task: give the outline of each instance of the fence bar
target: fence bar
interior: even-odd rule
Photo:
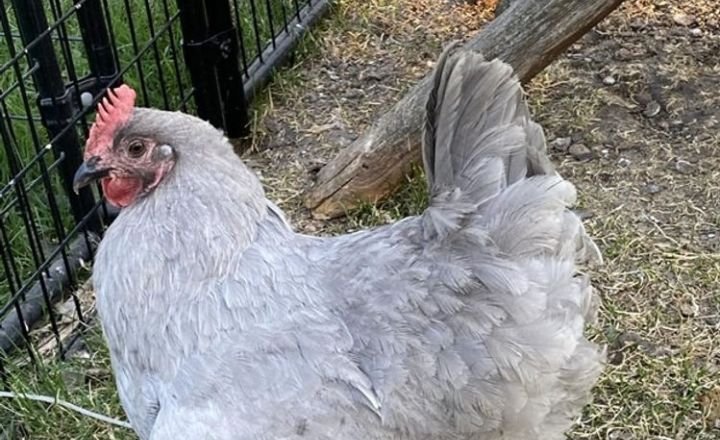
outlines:
[[[71,90],[66,89],[49,33],[38,40],[39,36],[48,29],[48,24],[41,0],[12,0],[17,16],[18,25],[24,45],[29,47],[28,56],[41,67],[32,74],[38,91],[38,105],[45,126],[51,138],[58,136],[52,147],[57,158],[63,158],[60,168],[63,183],[76,221],[80,222],[94,205],[93,195],[89,188],[80,191],[78,195],[73,194],[72,184],[74,173],[82,162],[81,144],[77,131],[73,129],[65,130],[73,119],[74,113]],[[99,218],[88,221],[87,228],[91,230],[99,230],[100,226]]]
[[[309,2],[297,12],[296,16],[288,22],[288,32],[281,32],[277,38],[274,46],[270,44],[259,54],[257,58],[248,68],[248,78],[244,86],[247,99],[252,100],[258,90],[269,81],[273,73],[289,56],[305,32],[317,22],[329,9],[330,0],[316,0],[313,5]]]
[[[248,106],[243,87],[241,70],[239,64],[238,36],[232,22],[232,13],[228,0],[177,0],[183,34],[183,51],[195,92],[195,100],[199,116],[216,126],[224,128],[229,138],[242,137],[248,133]]]
[[[69,271],[62,256],[58,255],[49,263],[47,272],[49,276],[39,270],[38,277],[43,277],[47,288],[42,288],[39,283],[32,286],[29,290],[24,301],[17,300],[13,301],[13,306],[19,309],[17,314],[11,314],[0,320],[0,357],[5,356],[24,344],[28,337],[24,333],[27,326],[40,320],[44,314],[47,306],[62,298],[63,292],[80,269],[83,261],[87,261],[94,250],[89,248],[83,235],[74,239],[67,247],[68,260],[70,261]]]

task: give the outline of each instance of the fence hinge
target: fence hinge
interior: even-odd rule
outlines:
[[[235,36],[236,29],[232,27],[209,37],[205,41],[187,43],[183,40],[183,45],[188,54],[192,56],[193,60],[201,59],[210,64],[216,64],[222,60],[226,60],[233,56],[237,53],[238,44]]]
[[[76,84],[69,85],[65,87],[65,92],[61,95],[53,97],[42,97],[38,98],[38,105],[44,125],[49,128],[56,128],[61,129],[68,125],[72,122],[75,115],[89,105],[95,97],[105,89],[113,84],[114,78],[105,78],[87,77],[79,80]]]

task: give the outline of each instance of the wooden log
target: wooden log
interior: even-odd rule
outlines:
[[[494,12],[496,17],[498,16],[510,7],[510,4],[514,1],[518,1],[516,0],[499,0],[496,4]]]
[[[317,182],[305,196],[305,204],[317,218],[330,218],[340,216],[363,201],[375,202],[391,194],[403,180],[404,176],[420,158],[420,131],[424,115],[424,105],[431,87],[429,74],[421,81],[353,143],[343,150],[319,172]],[[499,58],[511,65],[522,82],[527,82],[608,14],[620,5],[623,0],[512,0],[501,14],[464,45],[481,53],[488,59]]]

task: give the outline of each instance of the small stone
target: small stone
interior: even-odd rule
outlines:
[[[689,318],[697,316],[699,311],[699,307],[693,298],[687,298],[680,303],[679,308],[681,315]]]
[[[688,174],[691,172],[692,168],[692,164],[686,160],[678,159],[675,163],[674,167],[676,171],[682,174]]]
[[[625,48],[620,48],[615,52],[615,56],[617,60],[623,61],[627,61],[633,59],[633,55],[631,51]]]
[[[592,159],[593,155],[592,151],[585,145],[580,143],[570,145],[568,151],[572,157],[579,161],[584,161]]]
[[[612,76],[607,76],[603,78],[602,82],[606,85],[613,85],[616,83],[616,79]]]
[[[345,97],[349,99],[352,99],[361,98],[364,96],[364,92],[362,90],[358,89],[351,89],[345,93]]]
[[[91,354],[88,350],[84,349],[79,349],[72,354],[72,358],[83,359],[91,359],[92,355]]]
[[[387,76],[386,74],[382,72],[371,71],[369,72],[364,72],[360,74],[360,80],[363,81],[381,81]]]
[[[662,191],[662,188],[658,185],[654,183],[650,183],[646,185],[645,190],[647,192],[650,194],[656,194]]]
[[[550,146],[552,150],[564,153],[567,152],[569,147],[573,140],[569,137],[559,137],[550,142]]]
[[[641,21],[643,20],[635,19],[630,22],[630,28],[634,30],[639,30],[645,27],[645,22]]]
[[[618,161],[618,165],[622,167],[626,167],[630,165],[631,163],[631,161],[629,159],[625,158],[620,158]]]
[[[656,101],[652,100],[653,101],[648,102],[642,114],[648,118],[651,118],[656,116],[660,113],[661,109],[661,108],[660,104]]]
[[[681,26],[689,26],[695,23],[696,19],[696,17],[689,14],[679,13],[673,15],[673,21],[677,24]]]
[[[690,31],[690,35],[694,37],[701,37],[703,34],[702,30],[699,28],[692,28]]]
[[[608,362],[612,365],[621,365],[624,361],[625,357],[623,351],[619,351],[608,355]]]

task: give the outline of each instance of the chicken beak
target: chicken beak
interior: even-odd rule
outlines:
[[[81,164],[74,176],[73,185],[73,189],[76,194],[78,194],[79,190],[96,180],[108,175],[111,169],[100,165],[100,157],[96,156],[93,156]]]

